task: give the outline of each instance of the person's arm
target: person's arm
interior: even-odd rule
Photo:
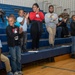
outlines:
[[[48,25],[50,22],[49,15],[46,14],[45,17],[45,21],[46,25],[45,23],[46,27],[48,27]]]
[[[19,33],[20,35],[23,31],[23,28],[20,27],[19,29]]]
[[[23,28],[20,27],[19,30],[19,38],[22,38],[23,34]]]
[[[60,26],[62,22],[60,22],[56,25],[59,26]]]
[[[25,17],[24,17],[22,22],[19,23],[22,25],[23,25],[25,20]]]
[[[25,18],[26,24],[29,24],[29,18],[28,20],[29,16],[29,13],[28,13]]]
[[[29,25],[29,19],[27,19],[27,25]]]

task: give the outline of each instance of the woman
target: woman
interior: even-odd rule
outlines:
[[[40,10],[39,6],[36,2],[35,5],[34,3],[32,7],[33,11],[31,12],[30,13],[29,18],[30,18],[32,25],[31,24],[31,29],[32,43],[32,48],[33,50],[37,50],[39,47],[39,42],[42,32],[42,28],[43,30],[42,26],[42,22],[44,19],[44,15]]]

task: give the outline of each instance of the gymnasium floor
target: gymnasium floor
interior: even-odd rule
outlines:
[[[33,66],[24,67],[23,70],[23,74],[26,75],[75,75],[75,59],[69,59],[65,60],[57,62],[51,62],[53,63],[47,62],[39,64],[31,65]]]

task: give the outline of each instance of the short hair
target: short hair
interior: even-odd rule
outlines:
[[[22,9],[19,9],[18,13],[19,12],[21,11],[26,12]]]
[[[54,8],[54,6],[53,5],[49,5],[49,9],[50,7]]]
[[[62,17],[63,19],[63,15],[59,15],[58,17]]]
[[[33,6],[37,6],[35,7],[39,8],[39,5],[36,3],[34,3]]]
[[[7,17],[10,18],[14,18],[14,20],[16,20],[16,16],[15,18],[14,14],[11,14]]]
[[[72,15],[72,20],[73,18],[75,15]]]

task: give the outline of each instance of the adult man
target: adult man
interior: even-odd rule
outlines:
[[[48,12],[45,16],[45,21],[47,30],[49,34],[49,43],[51,47],[54,47],[54,41],[56,33],[56,25],[58,22],[58,18],[57,14],[54,13],[54,7],[55,6],[51,5],[49,7],[49,14]]]

